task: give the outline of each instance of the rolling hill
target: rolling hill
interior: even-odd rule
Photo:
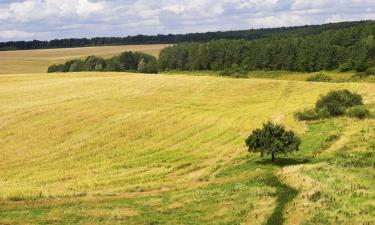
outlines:
[[[365,83],[320,83],[284,80],[252,79],[237,79],[203,76],[131,74],[127,73],[69,73],[65,74],[48,74],[0,75],[0,224],[349,224],[375,224],[375,174],[374,170],[375,160],[375,118],[360,120],[342,117],[306,123],[296,122],[293,116],[294,112],[312,106],[320,95],[334,89],[347,88],[362,94],[372,113],[375,109],[375,84]],[[247,153],[244,140],[250,132],[269,119],[282,123],[298,132],[302,139],[301,150],[295,154],[279,158],[275,164],[254,154]]]

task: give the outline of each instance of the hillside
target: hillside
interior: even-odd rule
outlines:
[[[68,60],[78,58],[83,58],[91,55],[95,55],[108,58],[126,51],[135,51],[142,52],[156,56],[158,56],[160,50],[165,47],[170,46],[161,44],[162,45],[136,45],[116,46],[94,47],[59,49],[26,50],[14,51],[0,51],[0,75],[5,74],[13,74],[36,73],[43,73],[47,71],[48,66],[58,63],[63,63]]]
[[[65,74],[48,74],[6,75],[0,77],[0,224],[211,224],[375,224],[375,182],[374,161],[375,141],[375,119],[358,120],[346,118],[329,119],[311,123],[301,123],[294,120],[293,112],[312,106],[317,98],[330,90],[345,88],[362,93],[373,114],[375,110],[375,84],[361,83],[344,83],[340,84],[258,79],[236,79],[201,76],[132,74],[118,73],[69,73]],[[289,128],[295,129],[302,137],[302,146],[300,152],[280,159],[274,164],[246,151],[244,140],[250,132],[269,119],[284,123]]]
[[[273,37],[251,41],[245,40],[215,40],[202,43],[195,42],[178,44],[164,49],[160,52],[159,60],[160,70],[200,70],[229,71],[227,73],[238,71],[269,70],[277,70],[311,72],[326,70],[352,71],[363,72],[370,68],[375,67],[375,23],[367,23],[349,28],[333,30],[328,30],[315,35],[300,36],[296,35],[288,35],[281,37]],[[375,69],[370,69],[369,74],[375,74]]]

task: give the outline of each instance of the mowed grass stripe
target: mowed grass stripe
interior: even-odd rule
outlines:
[[[0,168],[5,168],[0,175],[7,178],[7,194],[26,191],[35,192],[41,188],[52,196],[80,192],[94,193],[99,191],[118,190],[119,185],[123,191],[135,186],[148,187],[150,182],[153,186],[174,185],[175,174],[190,176],[188,171],[195,171],[204,168],[196,178],[206,175],[218,165],[210,166],[221,159],[221,164],[241,154],[245,154],[243,140],[248,133],[267,119],[286,114],[288,126],[302,128],[290,119],[294,110],[312,102],[320,94],[332,88],[347,87],[357,90],[362,86],[358,84],[314,84],[299,82],[224,79],[213,77],[162,76],[109,73],[79,73],[64,75],[35,75],[35,80],[17,78],[14,84],[8,80],[15,80],[10,76],[0,78],[0,86],[4,80],[4,92],[11,91],[0,99],[1,117],[5,122],[0,136],[5,138],[0,141],[3,147]],[[285,94],[289,96],[287,101],[282,99]],[[156,185],[158,179],[164,181]]]

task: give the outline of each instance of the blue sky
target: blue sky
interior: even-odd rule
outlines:
[[[50,0],[0,0],[0,41],[17,40],[30,40],[34,39],[45,40],[57,38],[106,36],[123,36],[141,34],[158,34],[198,32],[224,30],[231,30],[268,27],[290,26],[345,21],[375,19],[375,0],[179,0]]]

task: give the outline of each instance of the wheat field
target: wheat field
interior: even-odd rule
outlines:
[[[342,224],[353,224],[353,215],[359,215],[355,221],[359,224],[374,223],[374,185],[371,149],[375,149],[374,134],[375,123],[373,118],[360,121],[346,118],[340,118],[314,123],[298,123],[293,116],[294,112],[312,106],[318,97],[330,90],[345,88],[361,93],[373,112],[375,100],[375,85],[366,83],[320,83],[297,81],[257,79],[234,79],[209,76],[157,75],[122,73],[70,73],[62,74],[0,75],[0,224],[333,224],[338,221]],[[269,119],[285,124],[288,128],[296,130],[303,139],[300,153],[282,159],[275,165],[260,159],[258,155],[247,153],[243,141],[251,131]],[[351,164],[354,159],[365,164]],[[325,139],[328,135],[338,138]],[[342,192],[337,192],[338,186]]]
[[[106,58],[116,55],[126,51],[135,51],[147,53],[156,56],[158,56],[160,50],[170,45],[162,44],[156,44],[154,45],[134,45],[112,46],[92,47],[70,48],[53,49],[31,50],[7,51],[0,51],[0,75],[5,74],[14,74],[37,73],[45,73],[50,65],[58,63],[65,63],[68,59],[84,58],[91,55],[94,55]]]

